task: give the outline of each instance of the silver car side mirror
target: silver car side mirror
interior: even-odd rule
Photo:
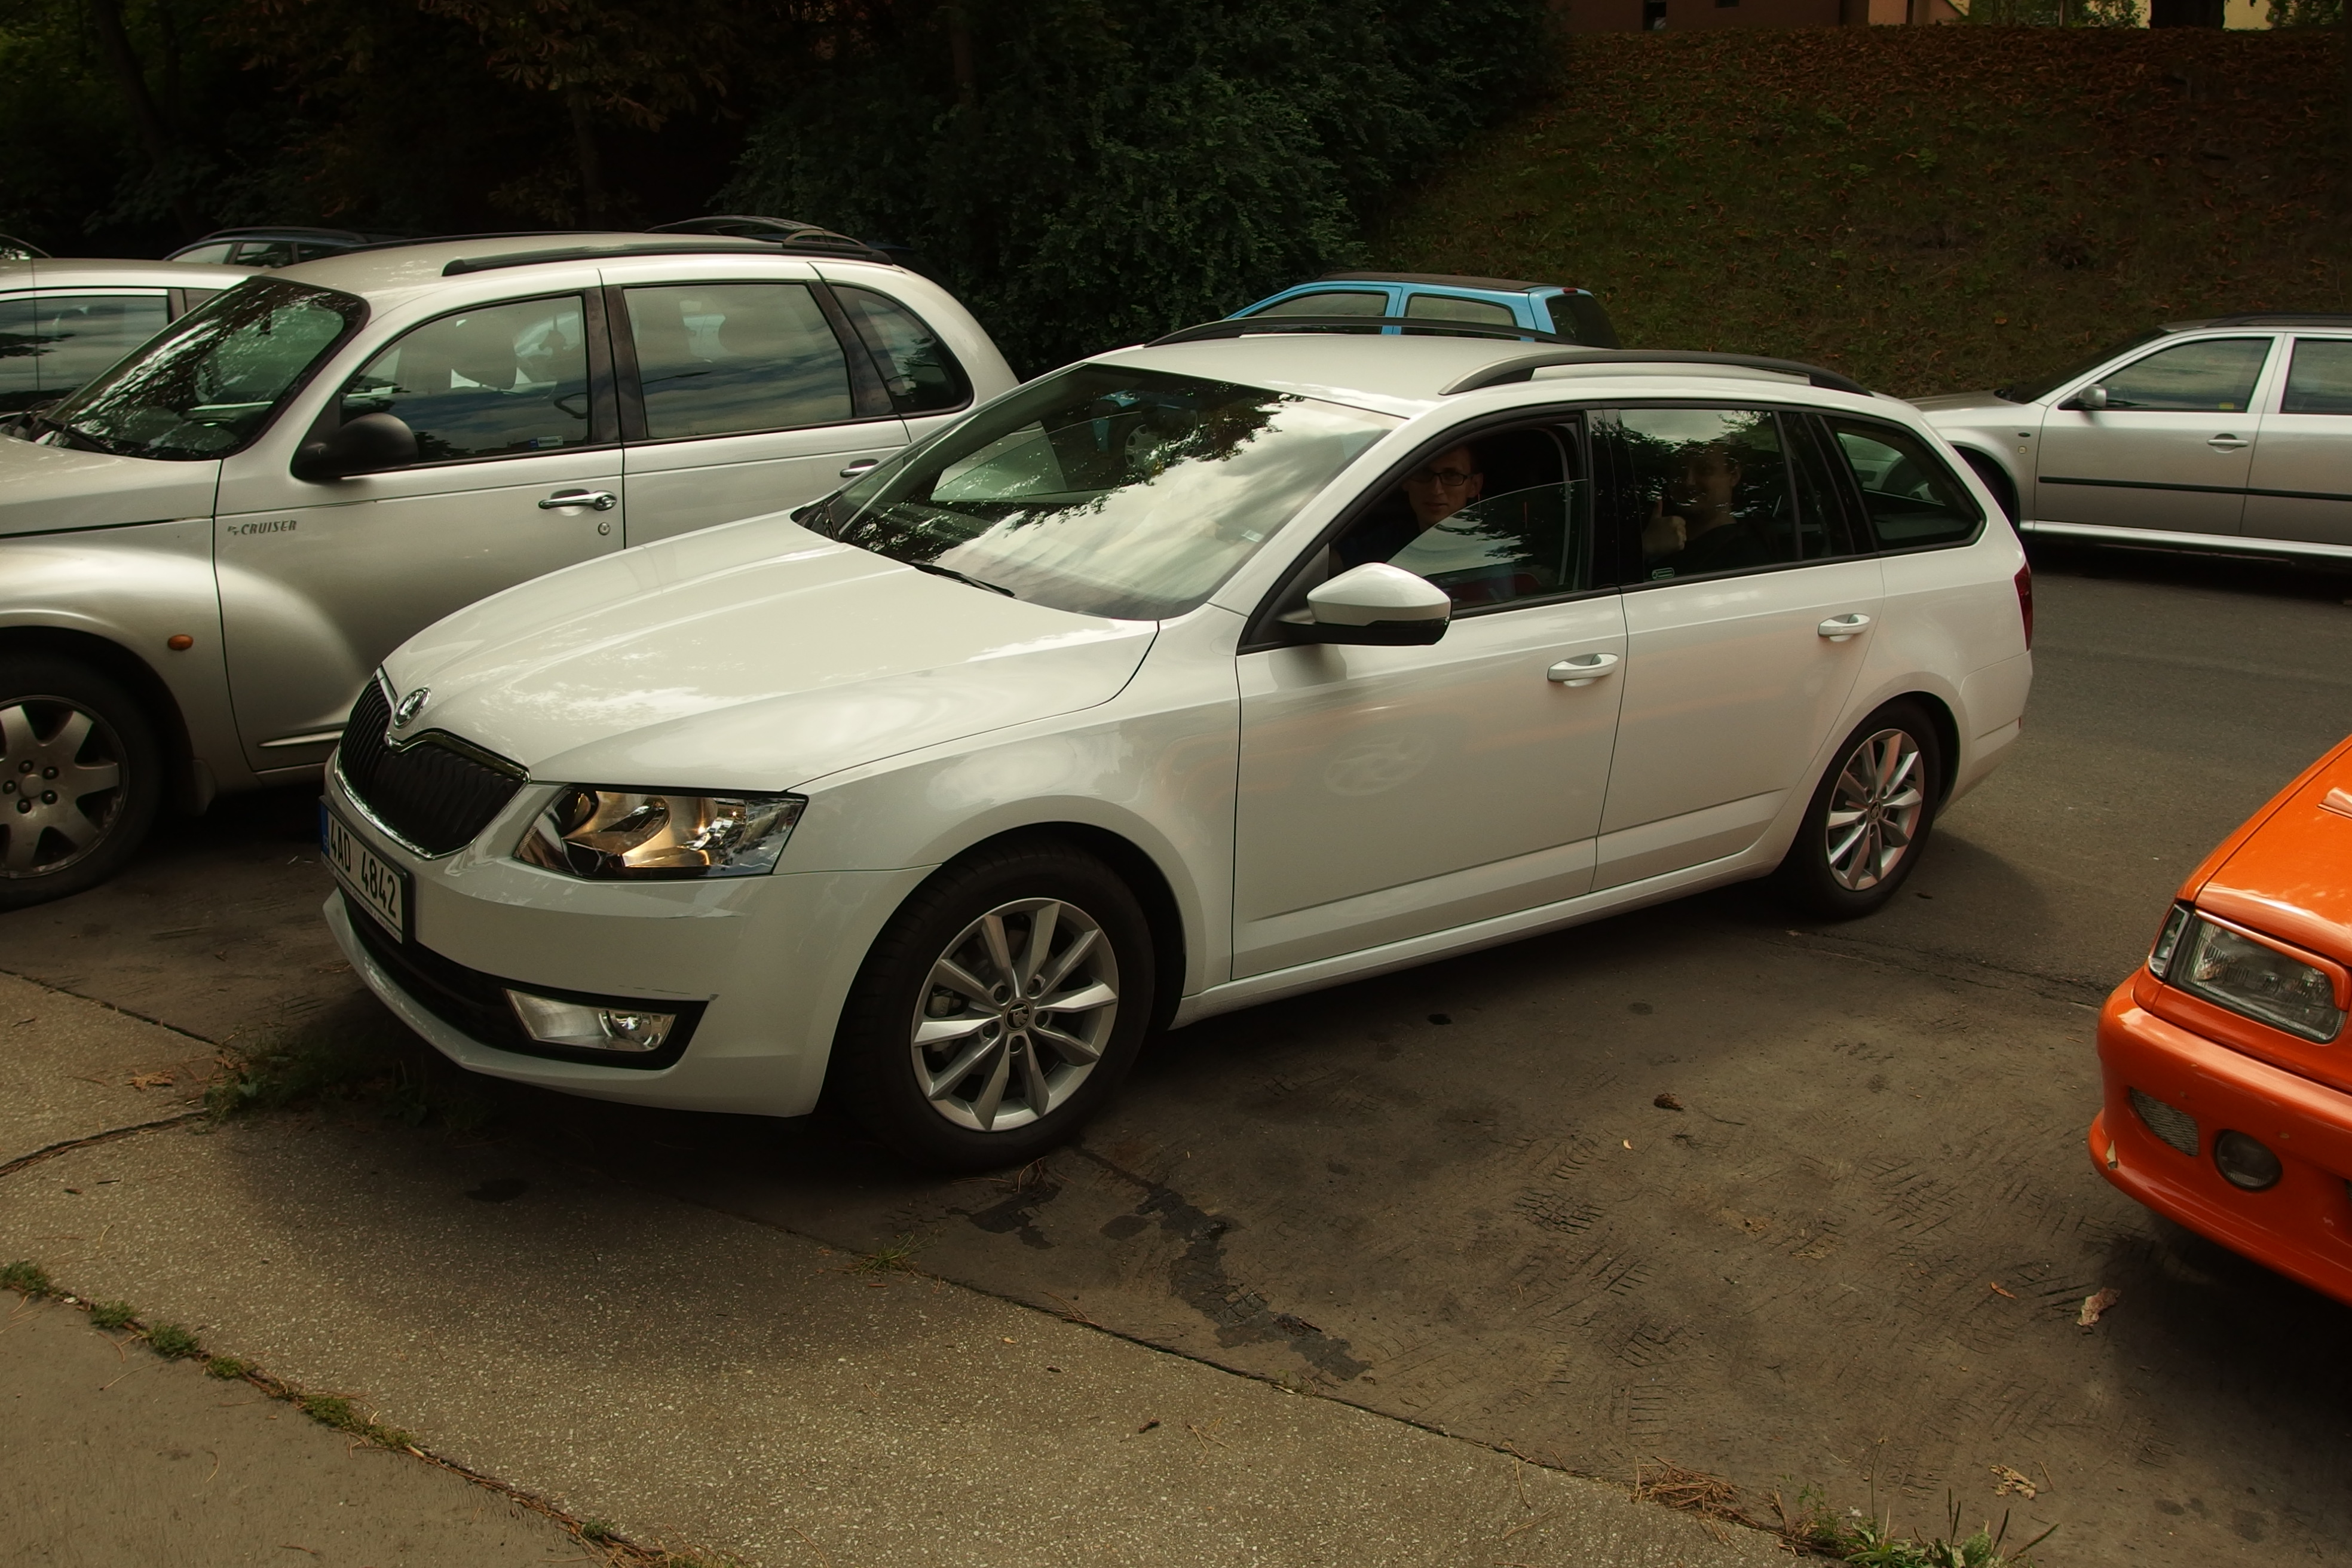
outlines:
[[[2095,384],[2083,389],[2072,401],[2073,406],[2082,410],[2095,412],[2106,410],[2108,406],[2108,395],[2105,385]]]
[[[1450,621],[1451,601],[1445,591],[1419,575],[1385,563],[1366,563],[1340,574],[1309,592],[1307,608],[1279,617],[1286,635],[1295,641],[1363,646],[1423,646],[1440,641]]]

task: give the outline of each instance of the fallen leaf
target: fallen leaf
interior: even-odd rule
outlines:
[[[1657,1108],[1680,1112],[1686,1109],[1673,1093],[1662,1092],[1654,1098],[1653,1103]]]
[[[1633,1146],[1630,1140],[1625,1140],[1622,1144],[1623,1148],[1629,1151],[1633,1150]]]
[[[1998,1280],[1990,1282],[1990,1289],[1994,1292],[2007,1299],[2013,1300],[2018,1299],[2014,1293],[2002,1287]]]
[[[2104,1288],[2094,1294],[2085,1298],[2076,1320],[2078,1326],[2090,1327],[2096,1324],[2103,1314],[2117,1304],[2123,1297],[2121,1291],[2113,1288]]]
[[[173,1075],[169,1071],[136,1072],[127,1081],[129,1087],[138,1089],[173,1087],[175,1081]]]
[[[1999,1479],[1994,1490],[1996,1496],[2015,1493],[2028,1500],[2033,1500],[2038,1494],[2038,1486],[2022,1473],[2010,1467],[1996,1464],[1990,1467],[1990,1472]]]

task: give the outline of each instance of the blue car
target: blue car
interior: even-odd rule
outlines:
[[[1476,277],[1405,273],[1340,272],[1280,291],[1237,311],[1231,320],[1257,316],[1361,317],[1385,319],[1382,332],[1401,332],[1410,321],[1521,329],[1593,347],[1619,348],[1620,341],[1599,300],[1589,290],[1517,280]]]

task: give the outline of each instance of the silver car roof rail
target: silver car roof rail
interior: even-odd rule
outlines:
[[[817,231],[787,238],[763,239],[723,236],[650,237],[643,242],[601,240],[596,242],[454,258],[443,266],[442,276],[456,276],[545,262],[617,259],[648,256],[713,254],[752,254],[828,257],[896,266],[887,256],[862,242],[826,231]]]
[[[1802,380],[1816,387],[1868,396],[1869,390],[1852,379],[1824,368],[1799,362],[1761,356],[1693,351],[1573,348],[1519,355],[1475,371],[1442,389],[1445,395],[1531,379],[1538,369],[1583,365],[1635,365],[1647,363],[1697,366],[1718,365],[1765,371]]]

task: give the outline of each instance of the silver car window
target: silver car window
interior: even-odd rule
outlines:
[[[2241,412],[2248,409],[2272,341],[2266,337],[2235,337],[2196,341],[2158,350],[2101,379],[2109,409],[2122,411]]]
[[[0,300],[0,414],[15,413],[70,393],[167,325],[169,301],[161,291],[147,295],[112,294],[38,295]]]
[[[367,307],[358,297],[277,279],[257,279],[227,289],[192,311],[51,412],[47,422],[71,437],[121,455],[181,461],[225,457],[252,439],[341,341],[365,319]]]
[[[2297,339],[2281,409],[2287,414],[2352,415],[2352,339]]]
[[[845,542],[1041,604],[1088,615],[1142,619],[1180,615],[1198,605],[1345,467],[1399,422],[1394,417],[1264,388],[1084,363],[1026,386],[849,488],[826,509]]]

